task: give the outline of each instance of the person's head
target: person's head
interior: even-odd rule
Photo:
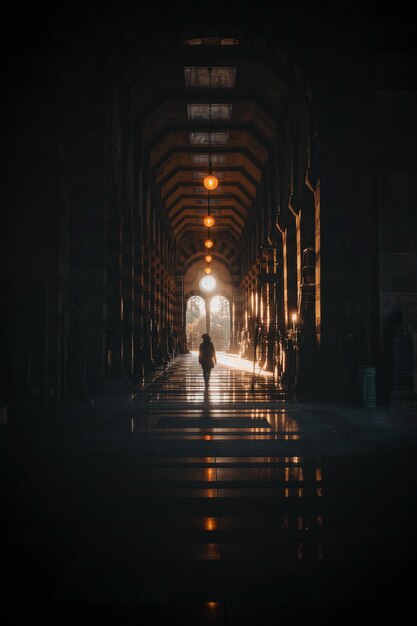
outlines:
[[[211,338],[208,333],[204,333],[202,336],[203,341],[210,341],[211,339]]]

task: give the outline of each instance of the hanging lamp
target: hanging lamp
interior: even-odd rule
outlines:
[[[211,215],[207,215],[204,219],[204,225],[209,228],[210,227],[214,225],[215,221],[213,217]]]
[[[205,247],[209,249],[213,247],[214,243],[212,239],[211,240],[209,230],[208,228],[207,234],[207,238],[204,243]]]
[[[212,190],[216,189],[218,185],[218,181],[217,177],[212,174],[208,174],[204,179],[204,185],[208,190]]]
[[[210,212],[210,192],[209,190],[208,197],[208,212],[207,216],[205,216],[203,221],[204,225],[208,228],[212,227],[214,225],[215,221],[213,217]]]

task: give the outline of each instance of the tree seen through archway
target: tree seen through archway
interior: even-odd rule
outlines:
[[[228,351],[230,346],[230,305],[228,299],[223,296],[216,296],[212,298],[210,306],[210,335],[217,351]]]
[[[186,326],[187,346],[189,350],[197,350],[201,340],[201,336],[206,330],[206,319],[205,304],[203,298],[199,296],[192,296],[187,300],[186,311]]]

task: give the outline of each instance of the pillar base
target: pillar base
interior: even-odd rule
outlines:
[[[91,396],[87,389],[81,389],[75,390],[67,391],[63,398],[63,406],[91,406],[95,403],[95,399]]]
[[[398,408],[417,407],[417,393],[413,390],[394,390],[391,395],[391,407]]]
[[[376,408],[377,404],[376,395],[376,370],[374,366],[366,365],[356,365],[357,385],[357,398],[359,403],[368,408]]]
[[[125,377],[123,378],[110,378],[105,380],[103,384],[102,392],[105,394],[109,393],[110,394],[116,394],[120,393],[121,394],[130,393],[132,389],[132,384],[130,379]]]

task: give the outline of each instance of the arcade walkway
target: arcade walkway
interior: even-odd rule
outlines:
[[[416,565],[417,423],[415,411],[376,410],[353,407],[298,403],[274,391],[272,379],[257,375],[252,386],[252,372],[239,370],[233,357],[223,358],[213,373],[209,391],[204,395],[203,378],[194,353],[178,357],[168,370],[131,398],[110,397],[90,407],[63,408],[40,415],[19,413],[1,432],[3,535],[2,561],[4,625],[22,624],[27,611],[31,621],[39,617],[42,624],[76,624],[218,626],[369,623],[370,617],[395,615],[399,624],[416,595],[408,569]]]

